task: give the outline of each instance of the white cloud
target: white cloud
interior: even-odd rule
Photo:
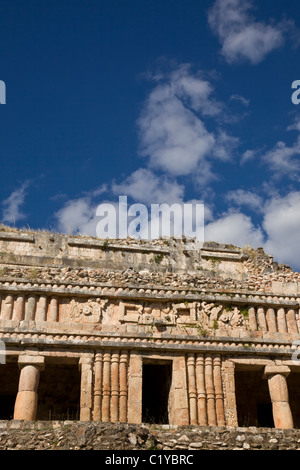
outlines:
[[[235,94],[234,94],[230,96],[230,101],[237,101],[241,103],[246,107],[248,107],[250,103],[250,100],[243,97],[243,96]]]
[[[99,203],[99,197],[106,193],[108,189],[107,185],[105,184],[90,191],[85,191],[81,197],[69,200],[54,214],[57,230],[63,233],[70,234],[78,234],[96,237],[96,227],[98,220],[96,217],[96,210]]]
[[[25,181],[21,187],[12,192],[10,196],[2,202],[2,209],[3,207],[2,216],[2,221],[5,223],[13,224],[18,221],[23,219],[27,216],[22,212],[21,207],[24,203],[26,195],[26,191],[29,185],[29,181]]]
[[[250,191],[242,190],[243,189],[239,189],[237,190],[228,192],[226,196],[226,200],[230,202],[232,202],[239,206],[246,206],[253,210],[260,212],[263,210],[263,201],[261,197],[257,194]]]
[[[96,237],[96,230],[97,220],[95,215],[97,204],[93,202],[89,196],[84,197],[68,201],[55,215],[58,231],[71,235],[72,234],[78,234],[92,236]]]
[[[300,116],[297,115],[294,120],[294,123],[288,126],[287,129],[288,130],[295,130],[299,132],[300,130]]]
[[[171,73],[159,76],[156,80],[156,85],[148,97],[140,117],[137,122],[139,130],[140,146],[140,155],[149,159],[148,164],[151,169],[160,170],[174,177],[192,175],[201,175],[201,181],[206,182],[213,180],[212,161],[216,159],[226,160],[231,158],[231,152],[239,140],[231,137],[223,130],[209,131],[204,119],[217,117],[224,107],[212,97],[213,88],[210,83],[198,74],[192,74],[188,65],[182,65]]]
[[[292,21],[282,21],[278,23],[267,24],[256,20],[250,13],[253,8],[252,2],[247,0],[217,0],[209,12],[208,18],[209,24],[213,32],[217,35],[222,46],[221,53],[224,56],[228,63],[232,63],[246,60],[255,65],[259,63],[271,52],[281,47],[284,43],[286,39],[286,33],[295,29]]]
[[[179,202],[183,200],[184,190],[184,186],[177,183],[179,182],[170,179],[164,176],[156,176],[151,170],[140,168],[134,172],[121,183],[112,183],[112,190],[115,195],[126,195],[132,197],[132,199],[139,202],[148,204],[155,203],[166,203]]]
[[[96,209],[99,204],[99,196],[107,192],[111,200],[115,200],[117,196],[126,196],[137,203],[149,205],[156,203],[160,204],[189,203],[184,200],[186,186],[178,181],[178,177],[189,177],[197,187],[201,187],[202,195],[209,192],[208,182],[215,180],[219,177],[213,170],[213,161],[233,161],[233,152],[239,141],[222,129],[208,131],[205,121],[219,118],[224,106],[213,98],[213,86],[199,73],[191,73],[190,66],[183,64],[170,72],[154,76],[155,85],[150,93],[137,122],[139,130],[140,152],[146,158],[146,167],[137,169],[122,181],[115,181],[100,188],[86,193],[81,197],[67,202],[56,215],[59,230],[68,233],[83,233],[95,236],[97,223]],[[206,214],[212,217],[211,210],[206,208]]]
[[[242,154],[240,162],[241,164],[242,165],[254,159],[256,155],[256,151],[252,150],[247,150]]]
[[[296,141],[293,145],[289,146],[284,142],[280,141],[276,144],[274,148],[269,151],[262,156],[262,161],[269,166],[270,171],[272,172],[275,178],[279,178],[283,176],[288,176],[290,179],[299,181],[300,161],[299,162],[300,150],[300,137],[298,137]]]

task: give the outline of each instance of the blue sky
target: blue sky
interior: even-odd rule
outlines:
[[[292,83],[300,78],[300,5],[293,0],[129,0],[26,0],[2,0],[0,7],[1,80],[6,83],[6,104],[0,106],[0,153],[1,157],[0,222],[13,226],[56,230],[65,233],[96,235],[96,207],[104,202],[115,203],[120,195],[127,195],[130,202],[147,204],[200,202],[205,204],[205,239],[245,246],[262,247],[278,261],[300,270],[300,192],[299,183],[300,125],[298,105],[292,102]]]

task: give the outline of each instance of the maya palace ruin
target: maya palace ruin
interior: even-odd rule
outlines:
[[[285,265],[280,265],[261,249],[242,248],[206,242],[199,247],[194,239],[162,239],[151,242],[132,240],[111,240],[8,229],[0,231],[0,420],[66,420],[208,426],[250,426],[284,428],[300,428],[300,402],[298,397],[300,388],[300,324],[300,274]]]

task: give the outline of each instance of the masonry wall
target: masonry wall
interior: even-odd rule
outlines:
[[[0,450],[125,450],[129,451],[142,450],[147,450],[147,455],[160,451],[195,452],[201,450],[299,450],[300,430],[283,430],[263,428],[222,428],[210,427],[204,428],[198,427],[174,428],[155,426],[144,426],[113,424],[82,423],[66,421],[62,422],[46,422],[26,423],[13,421],[5,422],[0,422]],[[136,455],[133,453],[125,455]]]

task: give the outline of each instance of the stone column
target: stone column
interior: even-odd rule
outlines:
[[[35,319],[37,322],[42,321],[46,321],[46,317],[47,301],[47,296],[40,296],[38,303],[36,312]]]
[[[248,311],[249,317],[249,327],[251,331],[256,331],[257,329],[257,323],[255,309],[254,307],[250,307]]]
[[[285,366],[266,366],[264,372],[264,378],[267,378],[270,395],[272,403],[273,415],[274,423],[276,428],[288,429],[293,428],[293,420],[289,402],[288,389],[287,385],[286,378],[290,371],[289,367]]]
[[[50,301],[49,317],[49,321],[51,322],[55,322],[58,321],[58,300],[56,297],[52,297]]]
[[[217,424],[215,405],[215,394],[213,380],[213,375],[212,358],[209,354],[205,359],[205,378],[206,388],[207,404],[208,426],[216,426]]]
[[[287,332],[287,325],[286,320],[285,309],[283,308],[279,308],[277,312],[278,330],[280,332]]]
[[[267,324],[266,319],[265,312],[263,307],[259,307],[257,310],[257,319],[260,331],[267,331]]]
[[[4,300],[4,303],[2,311],[2,315],[1,315],[3,320],[9,320],[12,318],[12,314],[13,310],[14,299],[12,295],[7,295]]]
[[[111,357],[111,389],[110,412],[110,418],[111,422],[117,422],[119,418],[119,352],[114,352]]]
[[[287,324],[289,333],[298,333],[298,329],[296,320],[295,311],[295,310],[291,308],[292,309],[288,309],[286,316]]]
[[[187,360],[188,382],[188,390],[190,409],[190,424],[192,425],[196,425],[198,424],[197,413],[197,394],[196,387],[195,364],[195,358],[194,354],[189,354]]]
[[[218,426],[225,426],[224,403],[222,386],[221,367],[221,360],[220,356],[216,356],[213,361],[214,383],[215,392],[216,406],[216,412],[217,422]]]
[[[91,421],[92,403],[92,383],[93,379],[92,364],[92,357],[81,357],[79,363],[81,373],[80,396],[80,421]]]
[[[103,384],[102,407],[102,422],[109,422],[110,418],[110,408],[111,378],[111,356],[110,352],[105,352],[104,356],[103,357]]]
[[[127,422],[127,410],[128,390],[128,380],[127,376],[128,364],[128,352],[126,351],[122,351],[120,357],[120,418],[120,422]]]
[[[196,361],[196,375],[197,395],[198,417],[198,424],[201,426],[206,426],[207,424],[206,396],[205,387],[204,364],[204,358],[202,354],[197,354]]]
[[[101,417],[102,395],[102,382],[103,360],[103,353],[101,352],[96,354],[94,366],[94,401],[93,420],[96,421],[101,421]]]
[[[25,318],[26,321],[30,321],[34,320],[35,314],[36,304],[36,300],[35,296],[29,296],[27,303]]]
[[[268,327],[268,331],[273,332],[277,332],[277,328],[276,317],[275,313],[274,308],[269,308],[268,307],[266,316]]]
[[[22,321],[24,317],[24,308],[25,302],[24,295],[18,295],[18,296],[15,303],[14,302],[13,316],[13,320]]]
[[[36,419],[37,406],[38,400],[38,390],[40,374],[40,370],[44,370],[44,357],[40,356],[29,356],[25,355],[19,357],[18,363],[21,370],[19,380],[18,392],[15,403],[14,414],[14,420],[23,420],[32,421]]]

